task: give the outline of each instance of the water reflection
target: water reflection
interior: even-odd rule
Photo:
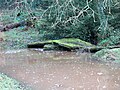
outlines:
[[[1,51],[0,56],[0,72],[6,73],[8,75],[32,87],[33,89],[34,90],[119,90],[120,86],[120,68],[112,66],[111,68],[109,64],[109,66],[101,63],[95,62],[90,60],[90,54],[86,53],[66,52],[44,52],[40,50],[39,52],[32,50],[22,50],[18,51],[17,50],[7,53],[8,51]]]

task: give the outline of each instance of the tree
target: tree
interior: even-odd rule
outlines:
[[[17,2],[17,7],[15,7],[15,10],[16,12],[14,16],[21,12],[23,16],[26,16],[23,18],[30,18],[34,16],[37,17],[37,21],[35,24],[36,29],[38,29],[43,35],[43,37],[50,39],[57,39],[65,37],[73,37],[82,39],[86,41],[88,41],[94,44],[96,44],[100,41],[107,38],[112,34],[108,33],[110,32],[110,29],[114,27],[114,26],[113,22],[111,25],[110,21],[113,20],[114,13],[111,13],[118,8],[120,4],[118,0],[7,0],[5,1],[12,2],[10,6],[15,5]],[[119,26],[117,23],[117,27]]]

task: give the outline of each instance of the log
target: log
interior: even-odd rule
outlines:
[[[32,24],[32,22],[30,21],[21,21],[21,22],[9,24],[4,26],[0,25],[0,32],[10,31],[8,30],[16,28],[23,26],[31,26]]]

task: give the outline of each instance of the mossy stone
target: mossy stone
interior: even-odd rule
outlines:
[[[43,49],[46,50],[58,50],[58,47],[56,45],[52,44],[48,44],[44,45]]]
[[[61,49],[66,50],[70,50],[83,49],[81,48],[87,49],[91,49],[89,48],[94,49],[95,49],[95,45],[90,44],[92,43],[86,42],[85,41],[75,38],[62,38],[64,39],[54,40],[49,40],[40,42],[36,42],[29,44],[28,43],[28,48],[48,48],[46,49],[51,50],[52,48],[52,50],[57,48],[58,49],[63,50]]]
[[[103,49],[95,53],[93,56],[94,59],[104,62],[109,62],[116,63],[120,63],[120,48],[116,48],[112,49]]]

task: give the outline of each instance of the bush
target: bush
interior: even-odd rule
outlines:
[[[113,0],[98,0],[100,1],[94,0],[81,0],[83,1],[77,0],[23,0],[19,1],[13,0],[7,0],[7,4],[6,8],[8,8],[9,9],[4,11],[2,16],[1,17],[1,21],[5,23],[5,24],[13,22],[17,22],[28,19],[29,20],[34,17],[36,18],[36,21],[32,21],[34,28],[33,30],[29,30],[32,32],[28,34],[31,35],[32,35],[32,33],[36,32],[38,33],[36,37],[35,36],[35,40],[40,40],[57,39],[66,38],[68,37],[79,38],[81,39],[92,43],[95,44],[104,45],[99,43],[101,42],[102,44],[103,42],[108,43],[110,39],[110,44],[107,45],[112,45],[117,43],[119,39],[118,39],[120,31],[120,24],[119,20],[120,16],[119,9],[119,1],[115,0],[112,3],[111,1]],[[13,35],[18,33],[20,32],[15,32],[17,33],[12,33]],[[5,4],[6,2],[4,2],[3,5],[4,6]],[[8,31],[7,35],[9,33]],[[36,39],[37,36],[38,39]],[[115,41],[117,42],[112,42]]]

